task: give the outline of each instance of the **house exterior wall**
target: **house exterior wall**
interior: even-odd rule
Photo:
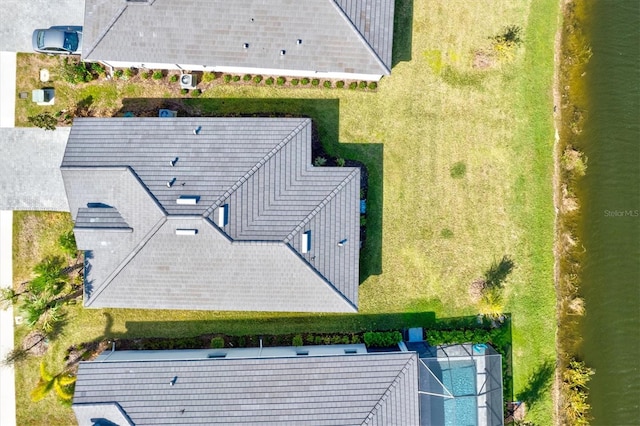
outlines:
[[[241,74],[264,75],[318,78],[375,81],[379,81],[383,75],[336,72],[320,72],[305,70],[272,69],[266,68],[240,67],[211,66],[203,65],[156,63],[121,62],[120,61],[100,61],[113,68],[128,68],[133,67],[137,68],[150,69],[178,70],[185,71],[196,71],[219,72],[233,74]]]

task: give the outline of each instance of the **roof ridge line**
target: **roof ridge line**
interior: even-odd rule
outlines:
[[[356,25],[337,2],[337,0],[329,0],[339,12],[339,13],[347,22],[364,44],[367,49],[373,55],[376,60],[383,68],[388,74],[392,73],[390,69],[384,62],[369,42],[360,31]]]
[[[359,172],[359,168],[354,168],[351,173],[344,178],[342,182],[333,189],[309,214],[287,235],[283,241],[288,244],[296,234],[336,196],[355,176]]]
[[[87,52],[82,52],[81,56],[84,60],[87,58],[102,40],[111,29],[121,16],[128,7],[127,1],[123,6],[119,9],[109,23],[105,27],[102,33],[96,39],[93,45],[89,48]]]
[[[91,306],[96,297],[100,295],[113,280],[121,272],[149,241],[167,221],[166,216],[162,216],[158,221],[141,240],[123,260],[104,281],[103,285],[94,293],[92,293],[89,303],[85,303],[85,306]]]
[[[392,388],[394,388],[398,385],[399,381],[405,377],[405,373],[409,370],[409,364],[415,364],[414,360],[414,356],[411,356],[393,380],[368,414],[361,425],[362,426],[368,425],[373,418],[375,414],[381,406],[381,402],[385,402],[391,394]]]
[[[84,306],[91,306],[95,297],[102,293],[109,284],[121,271],[148,241],[151,237],[151,233],[155,234],[164,222],[166,222],[168,214],[154,195],[130,166],[124,166],[125,171],[129,171],[130,175],[136,180],[143,190],[150,198],[152,202],[162,215],[158,222],[141,240],[135,248],[125,258],[116,268],[112,273],[108,275],[100,289],[93,293],[89,301],[86,301]],[[107,170],[109,167],[105,167]]]
[[[271,158],[295,137],[304,128],[309,125],[309,119],[303,119],[301,123],[297,126],[281,141],[237,181],[215,201],[207,208],[203,214],[204,217],[211,215],[216,207],[218,207],[221,202],[232,194],[254,174]]]

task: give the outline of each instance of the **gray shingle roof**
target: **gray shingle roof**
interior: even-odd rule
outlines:
[[[417,355],[412,352],[370,354],[273,358],[83,362],[79,366],[74,398],[74,410],[100,408],[97,404],[117,403],[135,425],[172,425],[214,424],[237,425],[257,424],[370,425],[419,425]]]
[[[348,167],[318,168],[311,166],[311,123],[310,119],[224,118],[114,118],[110,119],[78,119],[74,122],[61,168],[72,214],[76,223],[75,231],[78,247],[86,251],[85,306],[180,309],[353,312],[357,306],[359,275],[359,210],[360,170]],[[310,251],[302,247],[303,233],[311,232]],[[226,224],[218,222],[221,208],[227,208]],[[195,235],[182,235],[184,230],[195,230]],[[177,203],[191,196],[192,204]]]
[[[392,49],[394,0],[306,0],[303,4],[284,0],[272,0],[267,3],[257,0],[180,0],[157,0],[146,2],[129,2],[122,0],[86,0],[82,59],[94,60],[258,68],[357,73],[383,75],[390,74]],[[286,55],[280,55],[280,50],[286,50]]]

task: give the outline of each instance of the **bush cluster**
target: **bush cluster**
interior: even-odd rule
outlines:
[[[91,70],[87,68],[87,64],[84,62],[73,60],[75,59],[65,58],[62,67],[62,76],[64,80],[70,83],[75,84],[92,81],[94,78],[92,71],[93,71],[93,66],[91,66]]]
[[[374,347],[385,348],[390,347],[399,343],[402,339],[402,334],[398,331],[391,331],[389,332],[366,332],[364,335],[364,340],[365,344],[369,347]]]
[[[476,329],[434,330],[428,330],[427,333],[426,339],[429,345],[433,346],[449,344],[476,343],[486,343],[492,340],[490,331],[482,328],[478,328]]]

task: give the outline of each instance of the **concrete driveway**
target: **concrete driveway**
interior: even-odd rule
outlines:
[[[70,128],[59,128],[54,131],[47,131],[37,128],[0,128],[0,151],[2,155],[2,167],[0,167],[0,210],[38,210],[69,211],[64,185],[59,167],[63,157]]]
[[[2,0],[2,18],[0,22],[0,51],[15,52],[32,52],[31,38],[34,28],[48,28],[55,25],[83,25],[84,19],[84,0],[58,0],[54,1],[42,0]]]

